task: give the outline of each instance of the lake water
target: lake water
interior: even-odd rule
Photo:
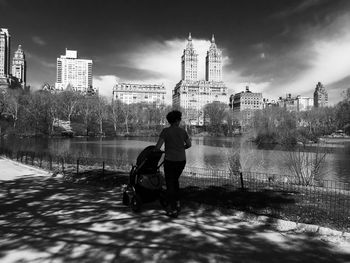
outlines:
[[[187,166],[223,170],[228,169],[228,160],[234,151],[240,150],[242,166],[245,171],[258,172],[276,174],[290,174],[286,167],[286,152],[276,147],[271,147],[258,148],[255,144],[246,142],[242,137],[222,138],[203,137],[201,138],[192,138],[192,147],[186,151],[187,157]],[[56,138],[47,139],[29,138],[23,139],[11,139],[3,140],[1,144],[16,150],[29,150],[38,152],[47,151],[56,154],[68,153],[76,155],[91,156],[108,159],[122,159],[129,163],[135,163],[138,154],[147,146],[154,144],[158,138],[114,138],[110,139],[106,138],[99,139],[83,138],[60,139]],[[327,144],[327,149],[331,151],[326,158],[325,164],[323,168],[322,179],[340,181],[350,183],[350,142],[340,144]],[[309,147],[308,151],[314,151],[314,148]]]

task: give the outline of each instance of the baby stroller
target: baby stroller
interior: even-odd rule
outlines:
[[[166,207],[166,202],[164,186],[164,179],[159,169],[163,165],[163,161],[160,165],[159,162],[164,152],[160,151],[154,151],[155,146],[152,145],[147,147],[141,152],[137,158],[136,165],[132,165],[132,168],[129,175],[129,182],[127,186],[123,188],[123,204],[131,207],[134,212],[139,212],[143,203],[150,202],[154,201],[158,199],[163,207]]]

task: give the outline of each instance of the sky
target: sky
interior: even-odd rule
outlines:
[[[217,46],[223,51],[223,79],[231,94],[243,91],[248,84],[252,92],[262,92],[264,98],[275,99],[288,93],[311,97],[318,82],[322,83],[328,91],[330,105],[337,104],[342,98],[342,92],[350,87],[350,0],[217,0],[213,1],[177,0],[95,0],[0,0],[0,27],[8,29],[11,35],[11,54],[21,44],[27,58],[27,81],[33,90],[38,89],[45,83],[54,84],[56,80],[56,59],[65,53],[65,49],[77,50],[79,58],[93,59],[93,85],[99,88],[100,94],[111,97],[113,86],[118,82],[164,84],[167,92],[167,102],[171,104],[171,93],[176,84],[181,78],[181,57],[190,31],[192,36],[194,47],[199,55],[199,79],[204,79],[205,61],[206,52],[209,48],[212,34],[214,34]]]

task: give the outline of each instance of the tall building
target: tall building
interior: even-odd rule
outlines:
[[[160,105],[165,103],[165,97],[166,91],[164,85],[140,84],[121,83],[117,83],[113,88],[113,100],[119,100],[124,103],[129,104],[145,102],[146,103],[155,103],[156,105]]]
[[[214,37],[212,38],[211,45],[207,54],[206,63],[206,73],[205,80],[198,80],[197,69],[198,56],[193,45],[191,35],[189,36],[186,48],[183,53],[182,58],[182,77],[179,83],[177,83],[173,91],[172,98],[173,107],[182,107],[185,111],[183,118],[188,124],[202,126],[204,123],[204,106],[209,103],[216,102],[228,103],[227,92],[227,88],[222,80],[222,66],[221,51],[216,46]]]
[[[92,88],[92,64],[93,64],[92,60],[82,59],[78,59],[77,51],[71,50],[66,50],[66,54],[59,57],[61,58],[57,58],[57,80],[55,84],[55,88],[59,90],[63,90],[69,87],[74,90],[79,92],[86,93]]]
[[[182,80],[196,81],[198,76],[197,77],[198,70],[197,72],[198,56],[193,46],[192,40],[191,33],[189,33],[188,42],[186,48],[185,50],[184,48],[183,54],[181,58],[182,68]]]
[[[314,94],[314,107],[327,107],[328,105],[328,94],[325,88],[321,83],[322,82],[318,82],[315,89]]]
[[[215,43],[215,40],[214,35],[212,36],[211,45],[208,52],[207,50],[206,63],[206,76],[205,80],[208,81],[222,82],[222,54],[221,50],[218,49]]]
[[[231,96],[230,99],[230,106],[232,109],[234,113],[240,120],[240,124],[243,131],[247,130],[246,129],[249,125],[251,120],[254,115],[254,111],[263,109],[263,98],[262,93],[255,93],[250,91],[248,86],[246,86],[246,90]]]
[[[23,88],[26,87],[26,64],[25,55],[21,47],[21,45],[19,45],[14,55],[12,63],[12,76],[17,78],[18,80],[21,84]]]
[[[4,79],[9,77],[10,73],[10,35],[8,29],[2,28],[0,28],[0,78]]]

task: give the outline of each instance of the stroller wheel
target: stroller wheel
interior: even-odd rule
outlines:
[[[122,201],[123,205],[124,205],[128,206],[130,202],[128,194],[125,192],[123,192],[123,197]]]
[[[139,212],[141,209],[141,200],[139,196],[138,195],[134,195],[131,199],[131,204],[130,202],[131,208],[133,211],[134,212]]]

